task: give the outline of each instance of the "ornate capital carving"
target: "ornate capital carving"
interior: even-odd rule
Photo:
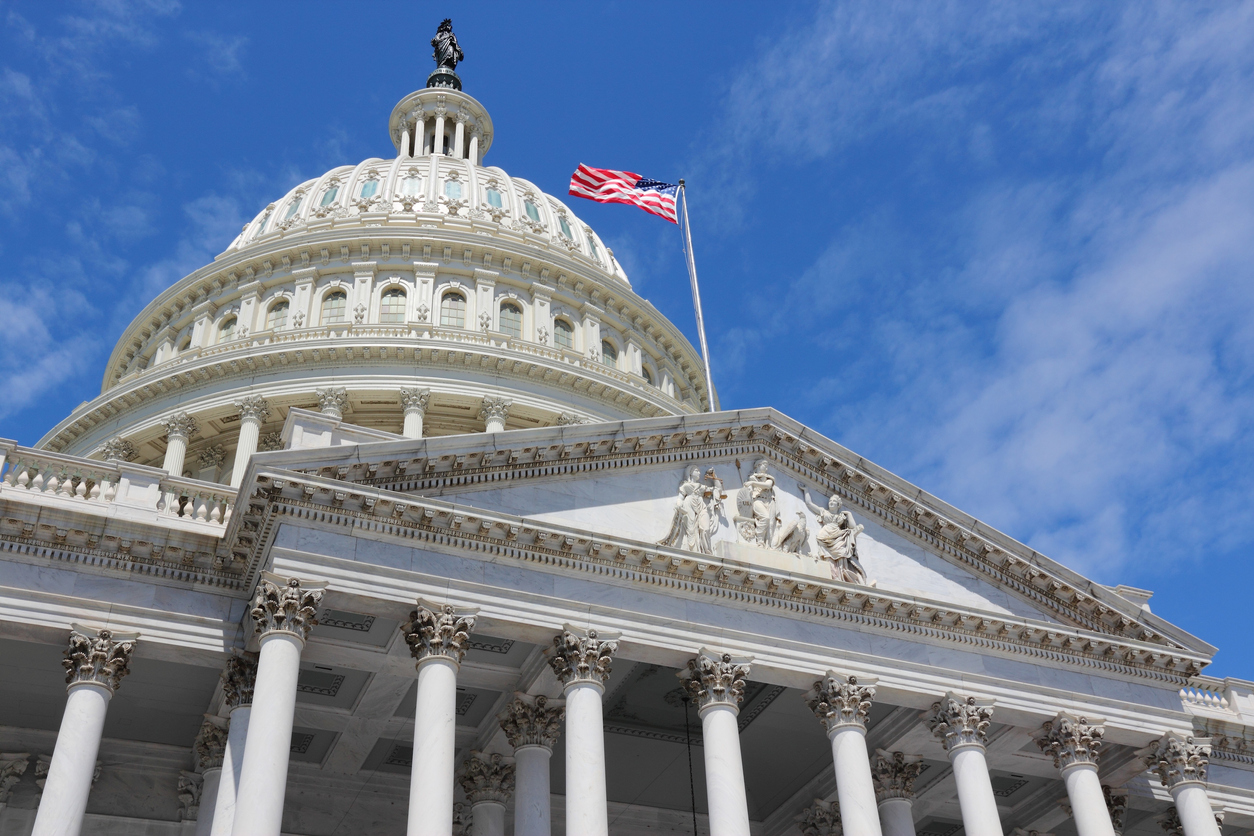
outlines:
[[[67,672],[66,682],[69,687],[86,683],[104,686],[112,693],[118,689],[121,680],[129,671],[129,663],[138,637],[137,633],[116,633],[107,629],[96,630],[73,624],[67,648],[64,652],[63,666]]]
[[[1175,732],[1169,732],[1138,754],[1144,756],[1147,768],[1158,776],[1163,786],[1170,790],[1183,783],[1206,783],[1211,748],[1211,738],[1198,738]]]
[[[1102,784],[1103,793],[1107,808],[1111,818],[1113,828],[1117,834],[1122,834],[1125,824],[1128,801],[1128,790],[1124,788],[1114,788]]]
[[[914,782],[923,770],[922,756],[908,755],[901,752],[891,753],[882,749],[876,751],[876,758],[872,765],[872,775],[877,803],[892,798],[914,799]]]
[[[202,773],[210,769],[222,767],[228,733],[226,728],[218,724],[222,721],[207,714],[194,742],[193,748],[196,760],[196,767],[198,772]]]
[[[1179,817],[1177,808],[1174,805],[1169,807],[1162,813],[1154,818],[1168,836],[1184,836],[1184,829],[1181,821]]]
[[[550,700],[543,695],[533,696],[520,692],[515,692],[515,699],[498,717],[502,729],[514,750],[528,745],[543,746],[551,750],[560,734],[565,711],[564,700]]]
[[[485,802],[507,803],[514,789],[515,779],[515,765],[500,754],[487,754],[474,750],[458,772],[457,779],[464,791],[471,806]]]
[[[262,452],[278,450],[283,449],[282,433],[278,431],[261,434],[258,444],[258,450]]]
[[[838,802],[834,800],[829,802],[816,797],[812,805],[806,808],[797,816],[796,820],[802,836],[842,836],[843,830]]]
[[[982,747],[987,744],[986,731],[991,722],[993,710],[991,700],[978,700],[974,697],[965,697],[949,691],[943,699],[933,704],[931,710],[925,714],[925,719],[933,734],[940,740],[947,751],[951,752],[958,747],[976,745]]]
[[[1086,718],[1077,718],[1065,712],[1060,712],[1053,720],[1044,723],[1036,738],[1036,743],[1043,752],[1053,756],[1056,768],[1064,771],[1074,766],[1089,765],[1096,768],[1104,732],[1100,721],[1090,724]]]
[[[734,657],[728,653],[720,654],[702,648],[696,657],[688,661],[688,669],[679,673],[685,688],[696,702],[699,709],[714,705],[727,705],[738,710],[744,694],[745,680],[749,673],[751,657]]]
[[[400,398],[404,413],[414,412],[425,413],[430,399],[431,391],[429,388],[402,388],[400,391]]]
[[[186,441],[192,437],[197,431],[198,426],[196,420],[185,412],[179,412],[172,415],[160,423],[166,431],[167,439],[179,438]]]
[[[857,727],[865,730],[870,706],[875,694],[876,679],[872,678],[844,677],[830,670],[824,679],[816,681],[812,689],[805,697],[807,704],[819,720],[823,722],[829,734],[842,727]]]
[[[347,405],[348,397],[346,389],[342,387],[317,388],[316,393],[319,401],[321,413],[331,416],[338,419],[342,419],[344,409]]]
[[[241,420],[253,419],[260,423],[264,423],[271,413],[271,408],[268,402],[261,396],[252,395],[243,397],[233,403],[239,412]]]
[[[11,796],[12,791],[29,766],[30,758],[30,753],[6,753],[0,753],[0,804],[7,804]]]
[[[107,461],[116,460],[127,462],[133,461],[137,454],[134,444],[119,436],[108,440],[102,448],[101,453],[103,460]]]
[[[177,788],[177,795],[179,803],[179,817],[181,821],[192,821],[198,818],[203,786],[203,777],[195,772],[181,771],[179,776]]]
[[[230,708],[251,705],[257,672],[257,653],[245,652],[236,655],[228,660],[221,676],[225,704]]]
[[[270,573],[265,573],[259,583],[251,612],[257,633],[263,636],[275,632],[284,632],[297,636],[303,641],[308,637],[309,631],[317,624],[315,615],[325,591],[325,584],[305,585],[297,578],[284,579]]]
[[[509,412],[512,406],[512,401],[500,398],[490,397],[484,397],[478,415],[479,418],[485,421],[494,420],[503,422],[508,418]]]
[[[222,445],[214,445],[201,451],[198,457],[198,463],[201,469],[221,466],[225,460],[225,453]]]
[[[556,426],[580,425],[592,423],[589,419],[569,412],[561,412],[555,422]]]
[[[586,630],[567,624],[561,633],[554,638],[554,646],[548,650],[548,661],[558,679],[566,686],[578,683],[592,683],[602,686],[610,675],[612,654],[617,651],[617,640],[621,634]]]
[[[431,604],[419,599],[415,610],[410,613],[409,621],[400,627],[414,658],[419,665],[428,658],[447,658],[460,665],[469,644],[469,634],[473,630],[478,609],[458,607],[448,604]]]

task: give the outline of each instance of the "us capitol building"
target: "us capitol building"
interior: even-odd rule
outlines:
[[[1151,613],[1148,591],[1092,582],[770,408],[719,412],[697,353],[675,326],[635,292],[613,252],[563,201],[486,161],[496,136],[486,107],[460,89],[457,41],[446,23],[433,42],[438,64],[426,87],[401,99],[387,122],[395,153],[332,169],[265,206],[218,258],[161,292],[124,331],[107,363],[102,389],[29,448],[0,439],[0,835],[278,836],[706,834],[740,836],[1229,836],[1254,828],[1254,683],[1202,674],[1217,649]]]

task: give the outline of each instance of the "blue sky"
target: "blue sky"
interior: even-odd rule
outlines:
[[[460,69],[467,91],[489,107],[496,129],[489,161],[560,195],[578,162],[688,180],[715,380],[725,408],[772,405],[1095,580],[1155,589],[1154,611],[1222,648],[1209,673],[1254,678],[1249,620],[1254,452],[1254,3],[885,3],[673,4],[230,3],[0,4],[0,435],[28,443],[97,391],[112,341],[152,295],[221,252],[245,221],[296,183],[338,165],[394,153],[385,126],[393,103],[425,82],[435,24],[450,15],[468,57]],[[614,249],[638,289],[696,340],[676,228],[639,211],[579,201],[575,208]]]

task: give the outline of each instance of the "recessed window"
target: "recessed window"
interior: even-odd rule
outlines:
[[[237,318],[232,316],[223,321],[219,327],[219,342],[225,342],[234,338],[237,322]]]
[[[406,196],[416,196],[420,194],[421,179],[415,176],[405,178],[402,182],[402,188],[401,193]]]
[[[642,375],[645,381],[650,385],[655,385],[653,376],[651,372],[647,366],[642,368]]]
[[[532,201],[526,201],[524,205],[525,212],[529,219],[535,222],[540,222],[540,217],[538,208]]]
[[[444,294],[441,300],[440,317],[441,326],[465,328],[466,298],[459,292],[449,292]]]
[[[491,207],[498,208],[502,208],[503,204],[502,196],[501,192],[495,189],[490,188],[486,190],[486,196],[487,202]]]
[[[257,225],[254,235],[254,238],[261,235],[273,212],[272,208],[267,208]]]
[[[329,293],[323,298],[321,312],[321,324],[326,325],[343,323],[346,321],[347,295],[345,291],[337,290]]]
[[[450,199],[460,199],[462,196],[462,184],[458,181],[449,180],[445,183],[444,188],[445,196]]]
[[[380,324],[396,324],[403,323],[405,319],[406,297],[405,289],[398,287],[394,287],[385,291],[382,295],[380,311]]]
[[[554,342],[557,346],[569,349],[573,349],[574,345],[573,335],[574,331],[572,325],[564,319],[558,319],[554,321]]]
[[[302,202],[300,198],[299,198],[292,201],[292,202],[287,209],[283,220],[288,220],[295,216],[299,210]]]
[[[281,300],[272,305],[269,310],[267,316],[267,325],[270,330],[277,330],[285,327],[287,321],[289,309],[289,302],[286,300]]]
[[[602,260],[600,254],[599,249],[595,240],[590,232],[586,234],[586,239],[589,249],[589,251],[593,259],[596,263],[601,264]]]
[[[377,194],[379,186],[379,181],[373,179],[365,181],[362,185],[360,193],[360,198],[369,198],[374,196]]]
[[[501,305],[500,314],[500,331],[514,338],[522,338],[522,309],[512,302],[507,302]]]
[[[602,359],[605,364],[616,368],[618,361],[618,351],[614,344],[606,340],[602,340]]]
[[[568,239],[572,239],[571,229],[565,216],[558,216],[559,223],[562,235]]]
[[[338,195],[338,186],[331,186],[324,194],[320,202],[320,207],[325,207],[330,205],[334,202]]]

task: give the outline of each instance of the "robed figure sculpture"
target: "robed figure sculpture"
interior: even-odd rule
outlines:
[[[434,49],[433,57],[438,68],[456,69],[456,65],[464,59],[464,54],[452,29],[451,19],[446,19],[439,25],[436,36],[430,41]]]

